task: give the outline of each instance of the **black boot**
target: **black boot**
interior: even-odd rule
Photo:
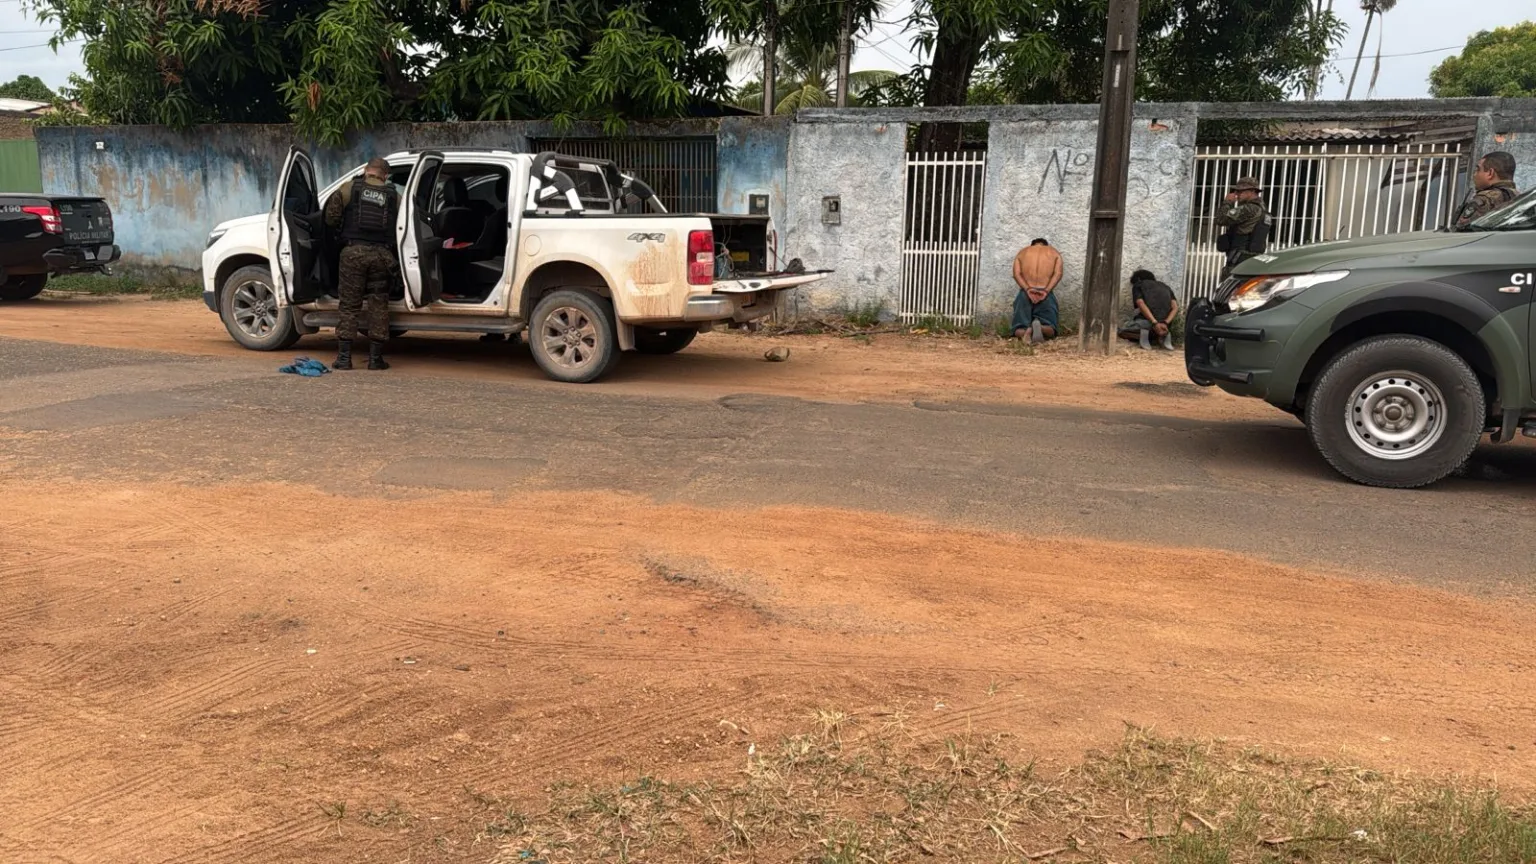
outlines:
[[[385,360],[383,355],[384,343],[376,341],[370,341],[370,352],[368,366],[368,370],[385,370],[391,367]]]
[[[353,369],[351,358],[352,348],[352,342],[349,340],[340,340],[338,343],[337,356],[332,365],[332,369],[345,371]]]

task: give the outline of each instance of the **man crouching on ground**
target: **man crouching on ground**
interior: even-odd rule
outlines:
[[[1013,267],[1013,277],[1019,288],[1014,304],[1012,324],[1012,332],[1015,338],[1023,339],[1031,344],[1041,343],[1056,336],[1058,331],[1059,306],[1054,291],[1062,278],[1062,260],[1060,255],[1044,238],[1037,238],[1017,254]]]
[[[395,226],[400,204],[397,192],[389,183],[389,165],[380,157],[368,162],[363,175],[342,189],[327,202],[325,216],[327,226],[334,231],[339,229],[344,246],[340,254],[338,281],[339,294],[338,353],[332,368],[339,370],[352,370],[351,353],[360,314],[365,318],[370,341],[369,370],[389,369],[382,352],[389,337],[389,291],[398,274],[395,247]]]
[[[1171,327],[1179,310],[1172,288],[1157,280],[1149,270],[1136,270],[1130,278],[1134,308],[1132,320],[1121,330],[1121,337],[1131,341],[1139,341],[1141,348],[1150,349],[1154,337],[1166,350],[1174,350]]]

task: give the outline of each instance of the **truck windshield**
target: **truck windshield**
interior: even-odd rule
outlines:
[[[1536,229],[1536,189],[1514,200],[1504,207],[1474,221],[1470,225],[1471,230],[1490,231],[1511,231]]]

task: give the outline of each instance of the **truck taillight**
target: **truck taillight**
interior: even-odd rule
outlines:
[[[53,206],[26,206],[21,209],[26,213],[40,217],[44,232],[51,234],[59,234],[63,232],[61,216]]]
[[[693,285],[709,285],[713,283],[715,270],[714,259],[714,241],[712,231],[691,231],[688,240],[688,284]]]

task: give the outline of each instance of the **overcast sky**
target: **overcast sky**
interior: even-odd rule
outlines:
[[[1536,18],[1531,0],[1402,0],[1384,19],[1382,70],[1374,96],[1381,98],[1408,98],[1428,96],[1427,76],[1435,64],[1459,50],[1467,38],[1478,31]],[[8,81],[20,74],[33,74],[55,87],[65,83],[69,74],[81,70],[78,45],[62,46],[57,54],[43,46],[52,32],[25,16],[20,0],[0,0],[0,81]],[[853,68],[905,70],[915,61],[910,34],[903,30],[912,0],[893,0],[874,29],[860,38]],[[1342,98],[1365,20],[1357,0],[1337,0],[1335,10],[1350,28],[1331,72],[1325,80],[1322,98]],[[1362,95],[1370,76],[1370,54],[1362,64],[1356,96]],[[1369,53],[1375,53],[1378,22],[1371,35]]]

